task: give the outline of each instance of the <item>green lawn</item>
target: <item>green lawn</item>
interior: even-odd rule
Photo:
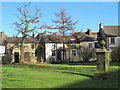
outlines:
[[[96,65],[92,64],[88,65],[90,63],[84,64],[77,64],[77,66],[74,62],[74,64],[48,64],[44,63],[46,64],[27,65],[3,65],[2,72],[2,87],[5,88],[118,88],[118,67],[116,64],[111,66],[110,65],[111,79],[106,80],[102,79],[94,79],[92,78],[96,69]]]

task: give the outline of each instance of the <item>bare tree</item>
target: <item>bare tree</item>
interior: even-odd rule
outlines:
[[[29,35],[30,37],[30,34],[34,32],[38,29],[40,29],[43,27],[41,26],[40,28],[39,24],[40,20],[39,20],[41,17],[41,13],[40,9],[36,8],[34,12],[30,12],[30,8],[29,10],[31,3],[23,3],[23,4],[17,7],[17,11],[19,12],[19,16],[17,16],[18,20],[18,21],[14,23],[15,27],[15,31],[16,29],[19,35],[20,33],[22,35],[21,39],[22,38],[20,46],[20,62],[21,64],[24,63],[24,53],[23,46],[25,42],[25,40]]]
[[[51,21],[56,25],[54,25],[51,27],[47,26],[48,29],[54,29],[52,30],[57,29],[58,31],[58,33],[62,35],[62,36],[63,41],[62,39],[63,46],[63,59],[64,61],[64,57],[65,43],[65,36],[70,34],[76,30],[76,29],[75,25],[79,22],[77,21],[74,22],[71,16],[67,15],[66,10],[67,9],[62,8],[60,12],[58,13],[55,12],[54,14],[56,18],[53,20]]]
[[[95,49],[93,48],[90,49],[90,48],[82,46],[79,51],[78,54],[80,54],[80,58],[84,59],[82,60],[86,62],[90,60],[91,59],[95,59],[96,55],[95,57]]]

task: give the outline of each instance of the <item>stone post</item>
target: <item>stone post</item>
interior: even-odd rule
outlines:
[[[105,50],[105,46],[104,48],[105,43],[103,39],[100,44],[102,45],[100,46],[102,46],[100,50],[96,51],[97,57],[97,70],[94,75],[94,79],[95,78],[107,79],[110,78],[109,72],[110,60],[110,50],[109,52],[106,48]]]
[[[11,57],[12,61],[11,64],[15,62],[14,58],[14,54],[12,52]]]

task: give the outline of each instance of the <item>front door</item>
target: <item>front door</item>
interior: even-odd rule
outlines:
[[[61,50],[58,50],[57,53],[57,60],[61,60]]]
[[[15,52],[14,55],[14,61],[15,63],[19,63],[19,52]]]

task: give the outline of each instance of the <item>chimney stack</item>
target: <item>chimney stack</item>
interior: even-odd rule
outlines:
[[[46,36],[46,31],[43,32],[44,36]]]
[[[103,23],[100,23],[99,25],[99,29],[103,29]]]
[[[0,32],[0,37],[3,38],[4,38],[4,32]]]
[[[92,33],[90,28],[88,28],[86,34],[90,35],[90,37]]]
[[[40,37],[45,36],[46,36],[46,31],[42,32],[44,33],[39,33],[39,35]]]
[[[35,35],[33,31],[32,38],[35,38]]]
[[[53,34],[53,35],[57,35],[57,32],[56,32],[54,33]]]

